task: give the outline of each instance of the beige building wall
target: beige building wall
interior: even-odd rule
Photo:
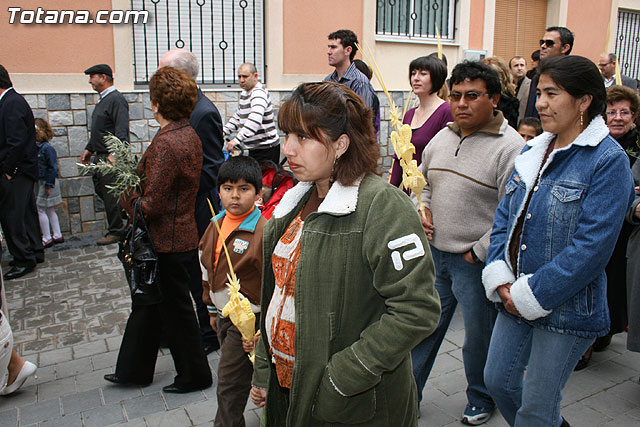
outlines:
[[[569,0],[568,6],[566,27],[574,31],[575,41],[571,54],[580,55],[588,58],[595,62],[597,62],[601,54],[606,51],[608,43],[607,34],[610,22],[606,17],[610,16],[612,9],[611,0]],[[615,26],[610,30],[615,38]],[[602,19],[593,19],[593,17],[599,17]]]

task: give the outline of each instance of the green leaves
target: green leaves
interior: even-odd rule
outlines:
[[[108,158],[100,160],[97,164],[84,165],[79,163],[77,164],[79,169],[82,174],[90,174],[99,173],[104,175],[112,173],[115,177],[115,184],[107,186],[110,193],[119,198],[123,193],[135,190],[140,190],[140,182],[145,178],[139,176],[136,172],[136,168],[139,162],[137,155],[134,155],[129,144],[121,140],[112,134],[108,133],[104,138],[105,144],[113,160],[113,164]]]

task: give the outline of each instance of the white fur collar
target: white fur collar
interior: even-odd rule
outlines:
[[[363,177],[360,177],[353,185],[347,186],[342,186],[339,182],[335,182],[330,188],[324,200],[318,208],[318,212],[323,213],[336,214],[340,215],[344,214],[348,214],[355,211],[358,197],[359,187]],[[300,182],[295,186],[287,191],[279,203],[274,210],[273,216],[277,218],[281,218],[290,213],[298,204],[303,197],[313,186],[313,182]]]
[[[527,143],[531,148],[527,151],[516,158],[514,165],[515,169],[527,188],[531,187],[535,181],[537,176],[550,163],[557,152],[569,149],[573,146],[579,146],[584,147],[588,146],[595,147],[605,138],[609,135],[609,130],[604,121],[601,115],[597,115],[591,122],[585,130],[570,144],[566,147],[557,150],[553,150],[549,156],[545,165],[541,169],[541,164],[547,149],[549,145],[556,135],[548,132],[546,132],[534,138]]]

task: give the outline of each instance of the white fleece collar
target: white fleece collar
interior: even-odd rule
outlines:
[[[333,183],[328,192],[324,200],[318,208],[318,213],[326,213],[340,215],[348,214],[354,212],[356,208],[360,184],[363,178],[361,177],[349,186],[344,186],[338,182]],[[280,202],[274,210],[273,216],[277,218],[282,218],[291,212],[298,204],[303,197],[313,186],[313,182],[299,182],[298,184],[286,192]]]
[[[541,174],[546,166],[550,163],[557,152],[569,149],[574,146],[587,147],[595,147],[605,138],[609,135],[609,130],[604,121],[601,115],[597,115],[591,122],[586,129],[582,131],[576,139],[566,147],[552,151],[547,160],[546,164],[541,168],[542,161],[549,145],[556,135],[548,132],[545,132],[526,143],[532,148],[527,151],[516,158],[514,164],[515,169],[527,188],[531,187],[535,181],[539,173]]]

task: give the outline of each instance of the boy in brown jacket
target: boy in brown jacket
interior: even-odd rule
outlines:
[[[246,354],[253,349],[254,342],[243,341],[241,334],[228,318],[222,317],[222,310],[228,301],[227,275],[230,271],[224,251],[223,244],[227,247],[234,270],[241,283],[240,292],[249,299],[253,311],[256,315],[256,331],[259,326],[260,298],[262,266],[262,250],[263,228],[266,221],[255,204],[259,198],[262,185],[262,176],[259,164],[251,157],[238,156],[231,158],[220,167],[218,174],[220,200],[224,209],[216,218],[221,230],[220,237],[215,224],[211,223],[206,230],[199,244],[199,252],[203,273],[203,301],[208,305],[212,328],[217,332],[221,347],[221,356],[219,361],[217,394],[218,408],[214,426],[219,427],[244,425],[243,413],[250,391],[253,366]]]

